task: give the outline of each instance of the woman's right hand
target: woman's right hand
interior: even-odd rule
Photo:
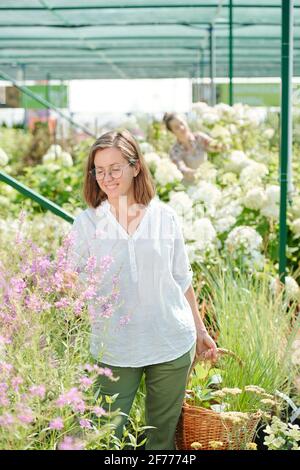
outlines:
[[[184,173],[184,177],[186,181],[193,182],[195,179],[195,175],[196,171],[193,169],[187,168],[189,169],[186,169]]]

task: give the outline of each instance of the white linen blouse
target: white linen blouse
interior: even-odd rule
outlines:
[[[188,257],[182,233],[181,224],[175,210],[155,196],[148,205],[141,221],[133,234],[129,235],[110,210],[111,206],[107,198],[95,209],[90,207],[84,210],[76,217],[71,230],[74,234],[74,243],[71,253],[71,260],[79,273],[83,273],[88,257],[93,256],[100,262],[101,258],[108,255],[112,257],[113,261],[99,286],[99,295],[110,298],[112,290],[112,278],[118,275],[119,298],[121,302],[115,307],[110,319],[100,310],[91,322],[90,351],[95,359],[109,365],[125,367],[138,367],[170,361],[179,357],[188,351],[196,341],[196,328],[191,308],[184,294],[191,284],[193,273]]]

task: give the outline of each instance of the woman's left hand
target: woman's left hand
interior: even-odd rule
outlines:
[[[201,360],[208,360],[212,362],[216,362],[217,358],[217,347],[214,341],[206,331],[197,331],[196,353],[196,357]]]

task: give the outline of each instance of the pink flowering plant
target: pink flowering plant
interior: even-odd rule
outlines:
[[[125,444],[114,436],[114,420],[120,412],[111,412],[110,408],[116,397],[103,397],[97,388],[97,378],[103,374],[111,380],[116,380],[109,368],[102,368],[90,358],[89,347],[90,326],[96,311],[107,316],[108,308],[111,316],[118,301],[118,286],[116,277],[112,281],[112,294],[106,298],[98,298],[96,286],[102,282],[113,260],[106,258],[98,263],[91,257],[81,273],[73,267],[69,256],[73,241],[70,231],[53,257],[22,234],[23,214],[19,230],[8,251],[6,246],[0,263],[0,449],[56,449],[65,450],[122,448]],[[89,307],[92,301],[94,306],[92,316]]]

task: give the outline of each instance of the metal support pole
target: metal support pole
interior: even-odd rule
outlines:
[[[216,68],[215,61],[215,40],[214,27],[212,24],[209,28],[210,42],[210,68],[211,88],[211,106],[214,106],[216,103],[216,89],[214,80],[215,78],[215,72]]]
[[[229,3],[229,105],[232,106],[234,101],[233,96],[233,0],[230,0]]]
[[[201,87],[200,100],[204,101],[205,99],[205,94],[204,87],[205,89],[204,81],[205,69],[204,71],[205,66],[204,57],[204,49],[202,46],[200,49],[201,56],[200,59],[200,85]]]
[[[46,83],[46,100],[49,102],[51,102],[50,95],[50,86],[51,74],[49,73],[47,73],[46,78],[47,82]],[[47,108],[47,117],[48,121],[50,117],[50,110],[48,106]]]
[[[282,0],[282,27],[281,50],[281,134],[280,157],[280,213],[279,248],[279,278],[284,284],[286,273],[286,254],[287,232],[286,214],[287,208],[288,173],[290,168],[291,156],[292,132],[292,111],[291,107],[292,99],[292,78],[293,72],[292,68],[293,62],[293,6],[294,0]]]

